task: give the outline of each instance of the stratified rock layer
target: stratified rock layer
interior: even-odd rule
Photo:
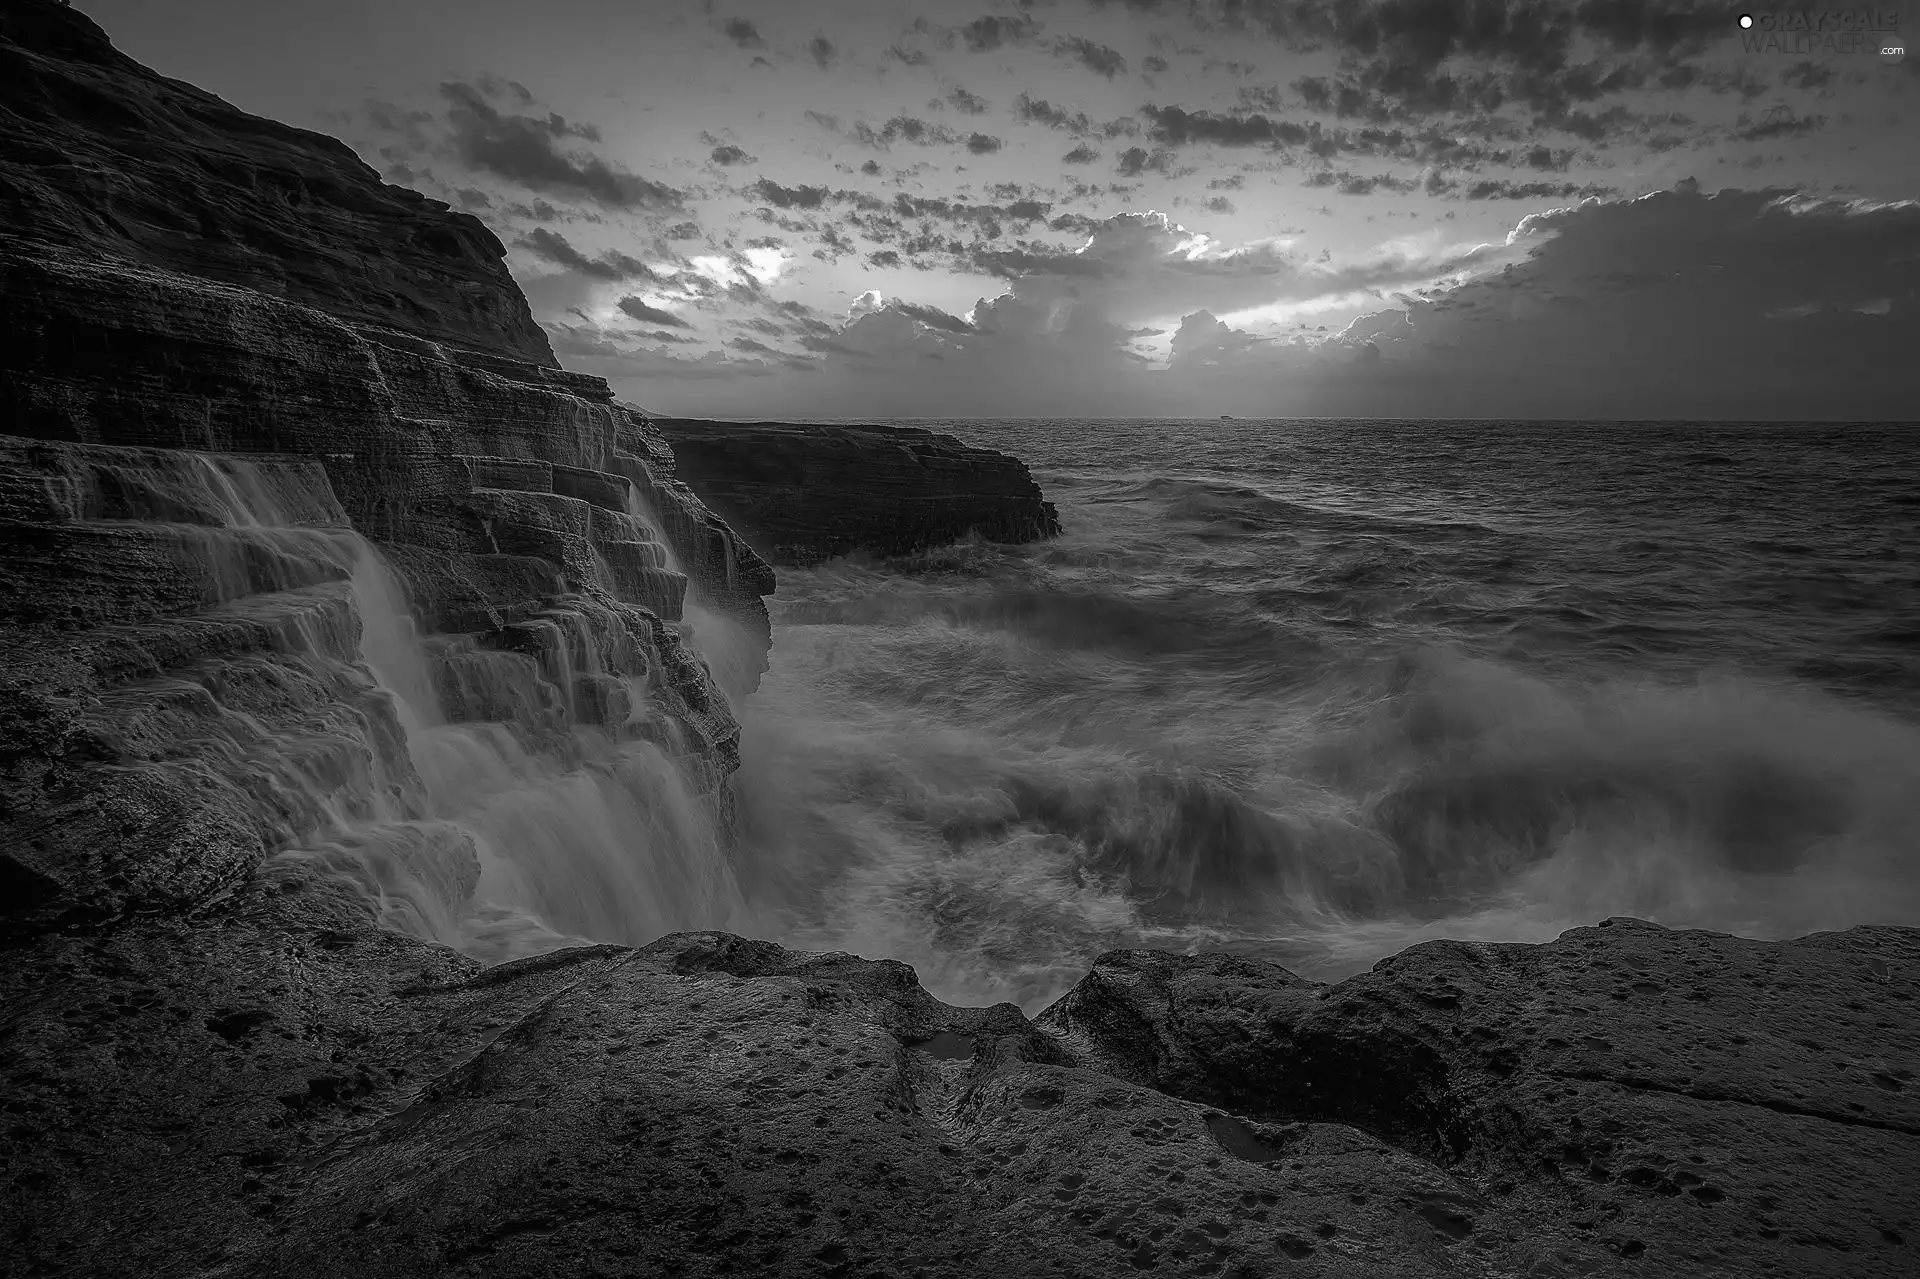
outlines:
[[[259,885],[190,920],[156,920],[97,939],[46,934],[1,970],[10,1125],[0,1136],[6,1257],[13,1273],[244,1276],[878,1275],[1509,1276],[1907,1276],[1918,1261],[1920,929],[1866,928],[1775,944],[1614,920],[1543,946],[1425,944],[1330,988],[1244,958],[1115,953],[1035,1023],[1010,1005],[971,1010],[939,1004],[901,964],[801,953],[717,933],[675,934],[643,949],[581,948],[490,969],[330,914],[325,898]]]
[[[103,32],[79,12],[50,0],[17,0],[0,11],[0,225],[98,256],[120,257],[300,302],[359,325],[387,328],[522,362],[552,366],[551,347],[501,263],[502,245],[480,221],[407,189],[385,185],[339,140],[240,112],[211,93],[157,75],[114,49]]]
[[[1056,513],[1019,459],[917,428],[769,423],[737,424],[661,418],[654,421],[674,450],[680,477],[712,508],[742,532],[775,564],[802,566],[858,550],[893,556],[941,545],[975,534],[992,541],[1020,543],[1057,535],[1061,530]]]
[[[562,371],[504,265],[501,243],[474,218],[383,181],[338,141],[247,115],[206,93],[160,76],[119,54],[85,16],[50,0],[18,0],[0,18],[0,139],[0,416],[14,435],[95,444],[297,454],[319,458],[352,526],[380,543],[417,552],[398,554],[432,626],[477,631],[541,611],[559,589],[600,588],[676,620],[689,586],[765,641],[770,570],[673,477],[673,456],[642,414],[616,404],[603,380]]]

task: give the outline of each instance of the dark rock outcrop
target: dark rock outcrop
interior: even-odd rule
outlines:
[[[771,572],[674,478],[671,452],[643,415],[615,403],[604,381],[561,370],[503,263],[503,246],[478,220],[382,180],[338,141],[247,115],[207,93],[159,76],[118,53],[84,15],[50,0],[20,0],[0,15],[0,335],[6,351],[0,413],[12,433],[39,439],[228,452],[295,453],[319,459],[353,527],[402,554],[432,625],[480,631],[547,608],[552,590],[601,589],[677,619],[688,583],[764,638]],[[528,571],[528,558],[553,567],[548,579]]]
[[[371,537],[406,580],[413,616],[444,639],[432,652],[449,716],[502,721],[537,746],[583,727],[658,740],[725,821],[739,726],[678,624],[690,599],[744,631],[730,684],[749,688],[764,665],[771,570],[674,477],[671,451],[641,413],[615,403],[605,382],[560,370],[503,263],[501,243],[476,220],[384,182],[337,141],[256,118],[127,60],[85,16],[52,0],[17,0],[0,12],[0,472],[1,723],[17,730],[0,750],[1,915],[15,928],[195,907],[235,889],[268,856],[342,822],[418,823],[429,815],[391,704],[363,666],[365,617],[353,585]],[[432,840],[457,883],[472,850]],[[460,694],[483,665],[495,687],[490,699]],[[647,715],[634,714],[634,688],[646,689]]]
[[[298,302],[359,326],[384,328],[532,365],[553,365],[551,345],[502,267],[500,242],[479,220],[409,190],[384,184],[339,140],[242,113],[208,92],[157,75],[114,49],[105,34],[80,12],[51,0],[16,0],[0,10],[0,224],[44,242],[220,282]]]
[[[738,424],[657,417],[655,423],[673,449],[681,479],[775,564],[802,566],[858,550],[893,556],[938,546],[975,534],[993,541],[1021,543],[1058,535],[1060,527],[1056,512],[1018,459],[918,428],[770,423]]]
[[[45,934],[0,967],[10,1123],[0,1134],[5,1257],[14,1273],[242,1276],[903,1275],[1755,1276],[1910,1276],[1919,1242],[1920,1113],[1915,1110],[1920,930],[1875,927],[1775,944],[1617,921],[1540,946],[1425,944],[1330,988],[1244,958],[1115,953],[1035,1023],[1010,1005],[968,1010],[937,1003],[901,964],[795,952],[718,933],[675,934],[643,949],[580,948],[490,969],[330,913],[325,897],[263,881],[195,919],[155,920],[99,938]]]

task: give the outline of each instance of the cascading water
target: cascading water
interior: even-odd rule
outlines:
[[[616,615],[590,600],[564,601],[532,628],[547,638],[536,654],[480,649],[468,638],[423,638],[412,620],[403,585],[372,544],[346,527],[294,527],[286,496],[247,461],[199,458],[202,524],[169,526],[200,564],[217,603],[238,602],[288,585],[289,566],[306,566],[305,578],[341,577],[359,619],[358,653],[379,692],[361,726],[364,749],[346,752],[363,764],[345,783],[282,766],[277,784],[296,814],[271,873],[300,873],[346,887],[389,926],[497,961],[584,940],[641,943],[678,928],[727,926],[740,916],[739,895],[725,854],[717,797],[705,793],[670,752],[683,735],[654,699],[645,676],[619,674],[603,659],[606,651],[638,643]],[[583,689],[622,693],[613,722],[588,723],[580,704]],[[326,636],[295,631],[300,660],[329,661]],[[260,756],[299,754],[263,732],[250,749]],[[475,710],[504,716],[474,722]]]

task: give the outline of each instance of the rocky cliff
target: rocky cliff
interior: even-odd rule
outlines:
[[[656,937],[655,897],[725,898],[724,858],[697,864],[702,813],[722,819],[738,728],[676,618],[730,617],[763,645],[769,570],[676,476],[670,434],[594,381],[555,368],[484,227],[380,182],[330,141],[254,119],[120,58],[88,20],[51,0],[12,0],[0,28],[0,498],[0,1273],[51,1276],[967,1276],[1913,1275],[1920,1232],[1919,929],[1872,928],[1771,943],[1615,920],[1542,946],[1426,944],[1329,988],[1252,958],[1112,953],[1042,1016],[939,1004],[902,964],[796,952],[718,932],[674,932],[639,948],[535,939],[548,953],[487,966],[513,921],[462,913],[486,875],[579,852],[553,828],[618,826],[574,931]],[[1052,524],[1023,470],[919,435],[779,435],[762,452],[712,445],[749,518],[780,489],[799,494],[760,531],[776,554],[804,561],[855,543],[891,551],[966,532],[1031,537]],[[853,529],[825,519],[877,476]]]
[[[674,451],[681,479],[776,564],[802,566],[856,550],[898,555],[977,535],[996,541],[1027,542],[1059,534],[1058,517],[1021,461],[996,451],[968,446],[949,436],[914,428],[766,423],[738,424],[663,418],[655,421]]]
[[[528,662],[505,682],[556,689],[569,727],[641,732],[629,705],[636,694],[674,722],[650,726],[721,809],[739,730],[676,624],[689,597],[741,626],[764,654],[770,570],[676,479],[666,443],[600,381],[560,370],[488,232],[478,221],[382,181],[337,141],[258,119],[128,61],[83,14],[46,0],[24,0],[0,12],[0,414],[13,434],[0,448],[0,512],[12,551],[2,568],[11,655],[0,715],[22,724],[27,750],[7,754],[0,867],[28,890],[0,909],[20,917],[191,903],[228,888],[262,857],[342,815],[371,821],[386,791],[408,789],[375,693],[357,667],[365,601],[348,588],[362,553],[324,528],[370,536],[406,580],[406,608],[431,631],[473,640],[436,649],[437,682],[460,685],[474,646]],[[524,720],[483,697],[440,697],[454,718]],[[277,750],[329,762],[290,769],[257,758]],[[270,694],[233,673],[275,667]],[[402,801],[387,818],[423,817]]]

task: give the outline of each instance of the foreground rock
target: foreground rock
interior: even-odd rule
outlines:
[[[1059,534],[1058,516],[1019,460],[991,450],[968,446],[951,437],[913,428],[769,423],[737,424],[661,418],[653,420],[672,447],[680,476],[706,503],[748,537],[774,564],[802,566],[858,550],[884,555],[902,554],[946,544],[974,534],[993,541],[1023,543]]]
[[[643,949],[585,948],[492,969],[367,927],[293,881],[259,885],[194,921],[150,922],[98,937],[43,935],[0,976],[7,1008],[6,1267],[12,1273],[260,1276],[799,1275],[1909,1275],[1916,1272],[1920,930],[1871,927],[1774,944],[1614,920],[1541,946],[1422,945],[1332,988],[1238,957],[1115,953],[1035,1023],[1011,1007],[952,1009],[924,993],[904,965],[794,952],[721,934],[676,934]]]

